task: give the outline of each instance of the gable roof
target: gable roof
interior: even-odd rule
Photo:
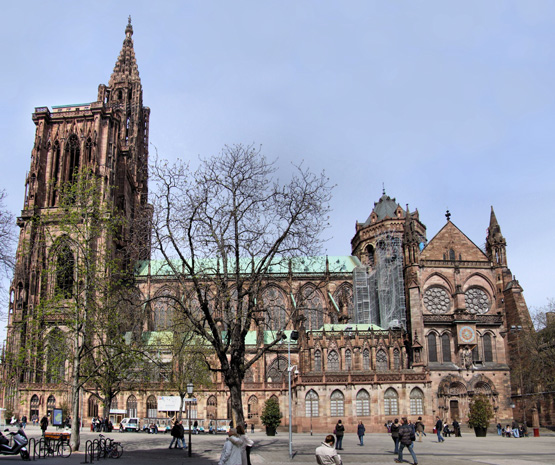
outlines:
[[[426,260],[444,260],[446,250],[453,249],[457,260],[459,260],[459,255],[463,261],[489,261],[485,253],[477,246],[456,226],[449,220],[444,226],[428,243],[421,252],[421,259]]]

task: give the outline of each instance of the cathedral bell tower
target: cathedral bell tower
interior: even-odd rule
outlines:
[[[150,238],[148,233],[137,232],[138,219],[149,214],[148,197],[148,137],[150,108],[143,106],[143,92],[132,41],[133,29],[129,18],[121,51],[108,84],[99,86],[97,102],[36,108],[32,116],[36,129],[30,167],[25,183],[25,198],[21,215],[16,219],[20,230],[13,283],[11,284],[7,333],[7,345],[14,353],[25,345],[28,322],[35,318],[35,311],[41,299],[60,283],[54,282],[63,278],[68,283],[73,283],[75,276],[47,277],[46,269],[54,263],[69,262],[74,264],[79,254],[72,247],[70,238],[63,235],[61,225],[56,223],[60,202],[61,187],[74,181],[78,173],[86,170],[99,180],[98,194],[108,212],[126,220],[117,232],[104,232],[98,243],[121,261],[121,273],[132,271],[135,261],[149,255]],[[40,363],[30,355],[29,372],[21,374],[19,381],[40,382],[35,376],[42,371],[42,366],[32,367],[33,363]]]

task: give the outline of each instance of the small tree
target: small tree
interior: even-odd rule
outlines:
[[[281,423],[282,414],[279,409],[279,404],[277,400],[272,397],[265,402],[264,408],[261,417],[262,424],[267,427],[267,435],[274,435],[277,428]]]
[[[494,417],[493,410],[491,404],[489,400],[486,396],[482,395],[477,395],[471,402],[469,408],[469,426],[475,428],[480,428],[485,429],[489,426],[490,420]]]

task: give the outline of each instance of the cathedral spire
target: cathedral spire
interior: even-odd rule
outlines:
[[[133,45],[132,34],[133,36],[133,28],[131,22],[131,17],[129,16],[127,25],[125,29],[125,37],[121,51],[115,65],[114,70],[110,78],[109,86],[113,87],[119,83],[131,81],[132,82],[136,81],[140,82],[138,67],[136,61]]]
[[[506,241],[501,232],[501,230],[494,211],[493,206],[491,208],[490,221],[487,238],[486,239],[486,251],[490,260],[500,265],[506,265]]]

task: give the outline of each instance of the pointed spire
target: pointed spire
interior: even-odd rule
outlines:
[[[505,244],[505,239],[503,236],[492,205],[491,205],[490,223],[488,231],[488,242]]]
[[[138,67],[136,62],[132,39],[133,29],[131,22],[131,16],[129,16],[127,25],[125,29],[125,37],[121,51],[117,60],[109,82],[109,86],[112,87],[116,84],[121,82],[136,81],[140,81]]]
[[[490,223],[486,240],[486,252],[490,260],[498,265],[504,266],[507,264],[506,259],[506,241],[503,236],[492,205],[491,210]]]

